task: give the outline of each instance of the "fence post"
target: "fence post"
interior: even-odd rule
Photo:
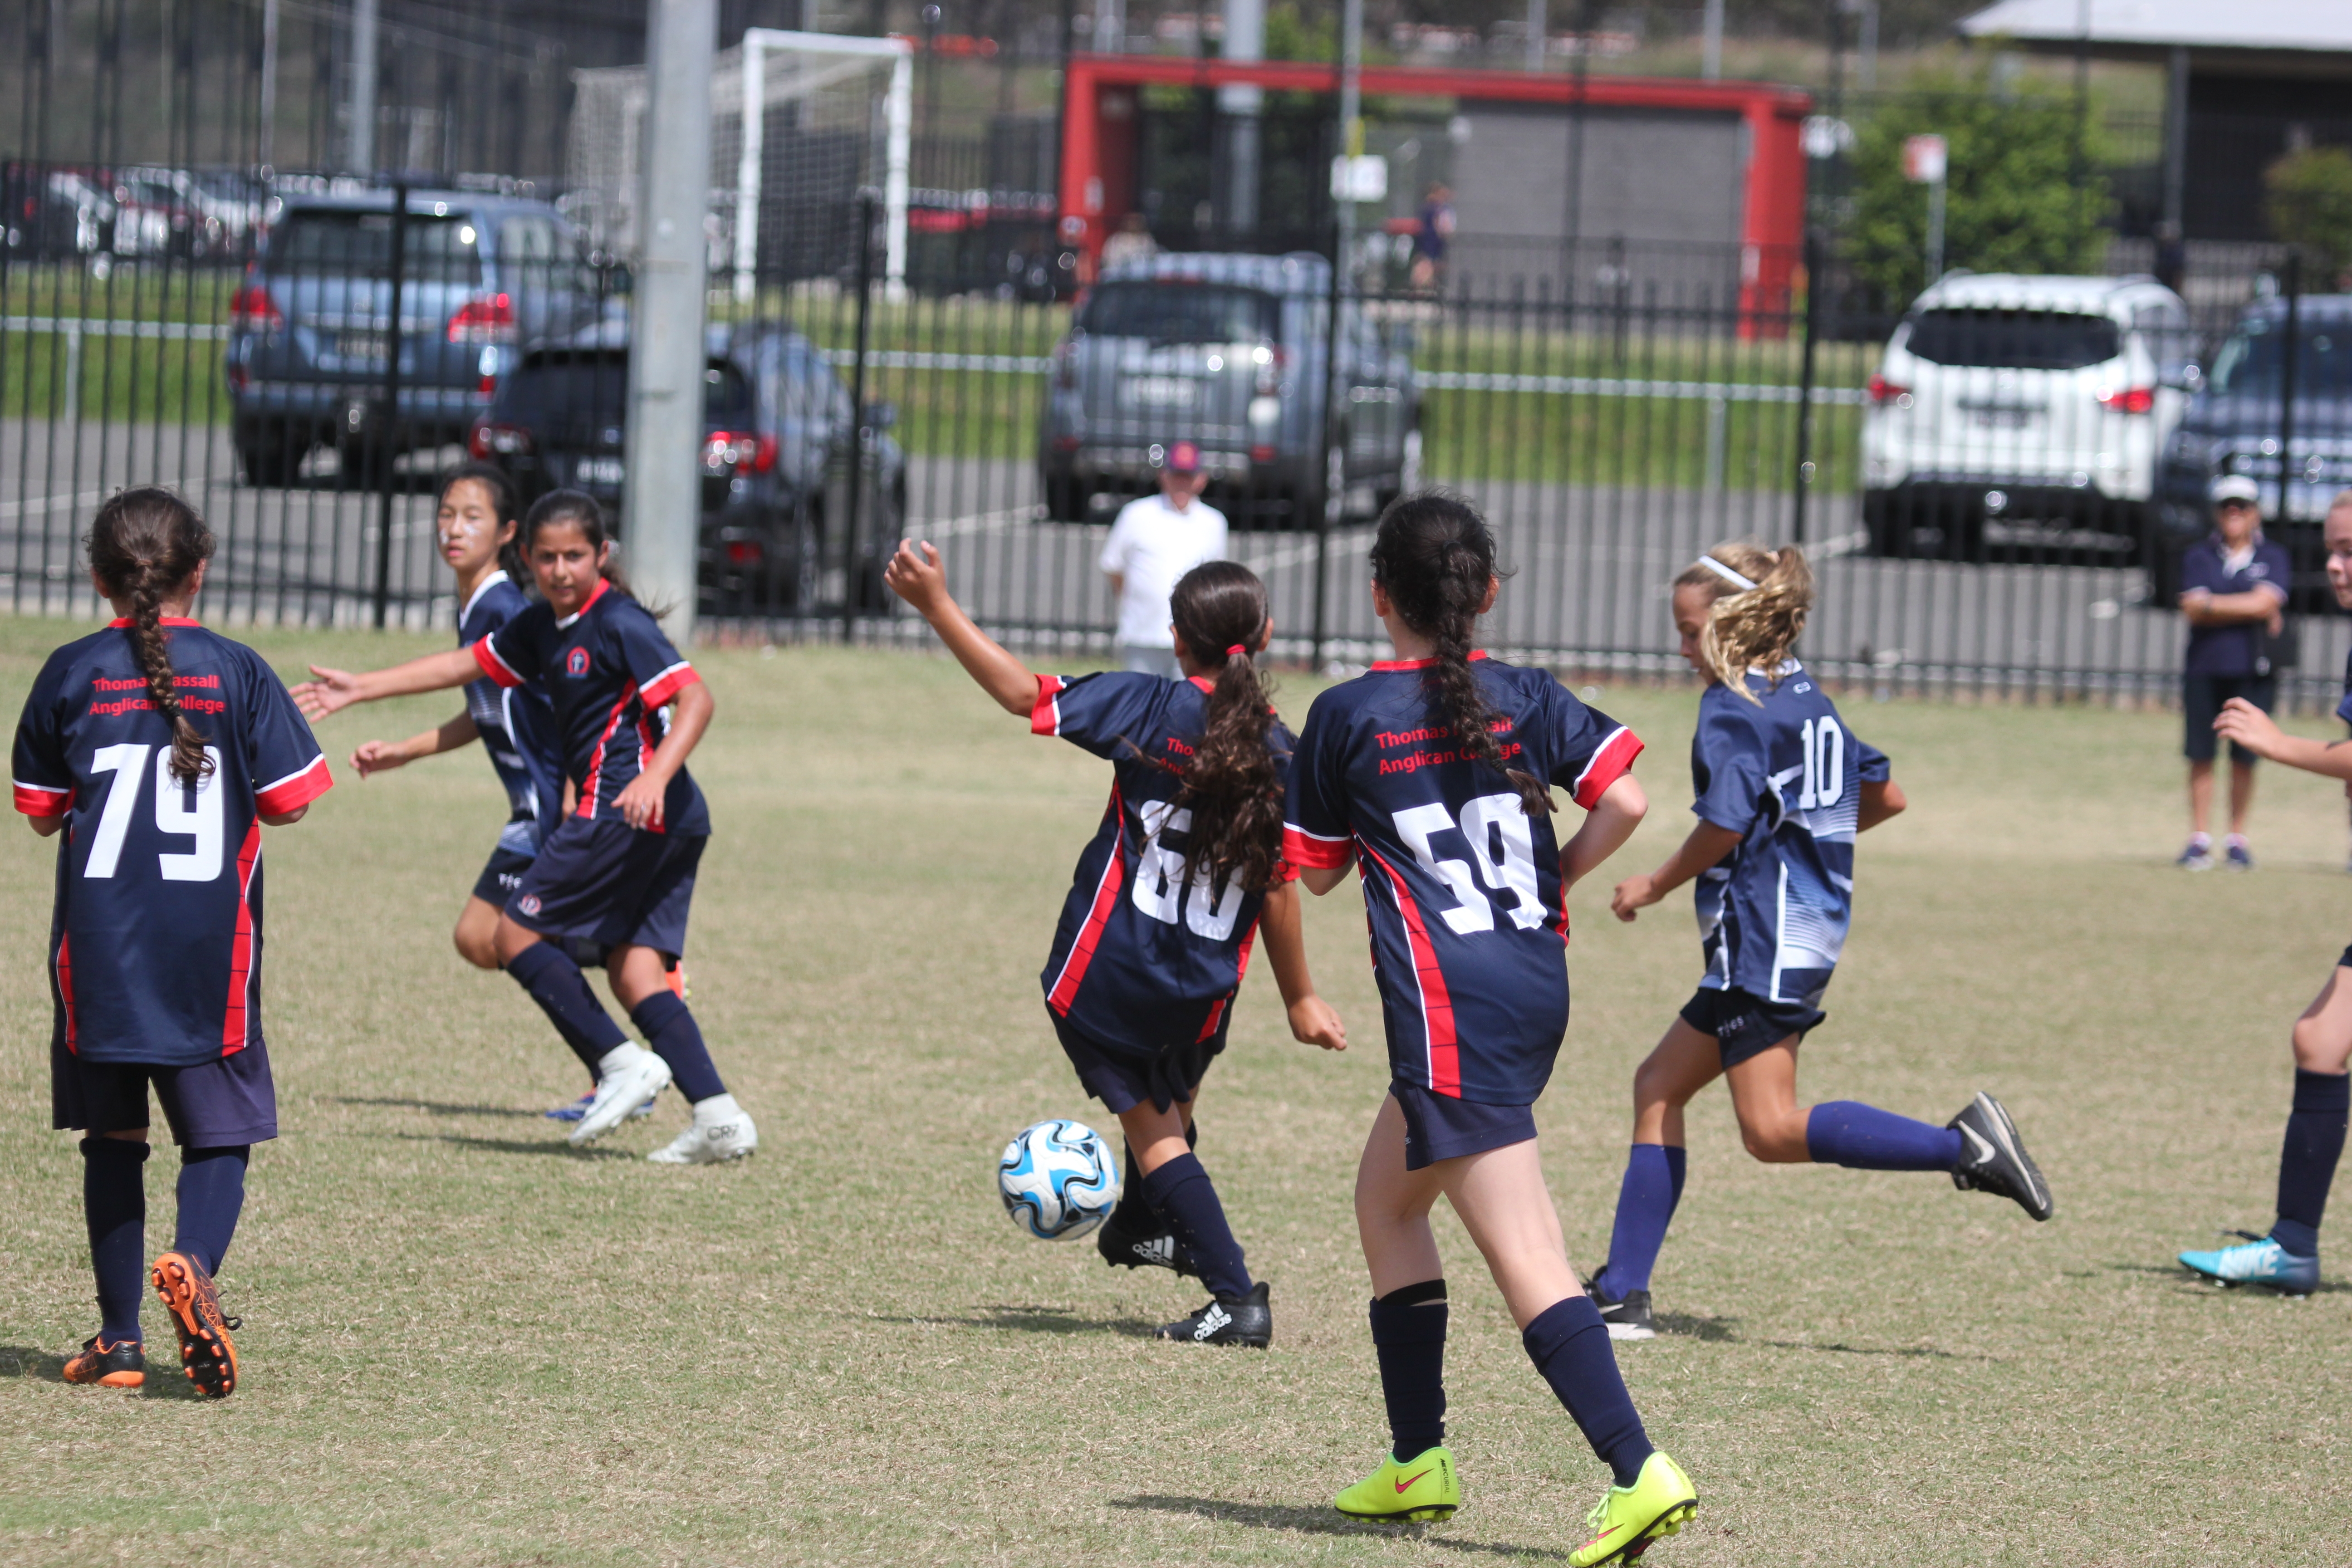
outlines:
[[[382,442],[379,458],[367,431],[362,431],[362,463],[373,458],[381,465],[376,476],[379,485],[373,624],[375,629],[384,629],[388,622],[394,480],[393,469],[399,422],[400,367],[408,185],[396,181],[393,186],[394,200],[390,247],[389,320],[385,341],[384,412],[380,426]]]
[[[860,583],[857,556],[866,443],[866,395],[872,282],[872,234],[875,214],[874,194],[864,190],[857,200],[857,301],[852,382],[853,414],[850,455],[849,496],[844,532],[844,581],[842,629],[845,647],[853,640]]]
[[[1816,351],[1822,288],[1822,249],[1819,226],[1808,226],[1804,240],[1804,262],[1806,276],[1806,298],[1796,447],[1795,491],[1791,541],[1801,544],[1806,540],[1808,506],[1815,467],[1811,457],[1812,407],[1816,364]]]
[[[2278,426],[2279,500],[2276,519],[2283,535],[2293,521],[2291,510],[2291,457],[2294,433],[2294,405],[2299,363],[2299,310],[2302,276],[2302,258],[2300,246],[2289,248],[2282,272],[2286,309],[2284,339],[2283,346],[2280,422]]]

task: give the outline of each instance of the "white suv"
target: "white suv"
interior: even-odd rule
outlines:
[[[1870,379],[1863,434],[1864,514],[1874,554],[1982,560],[1989,540],[2118,550],[2143,543],[2158,456],[2186,405],[2182,367],[2193,346],[2187,308],[2179,297],[2150,278],[1948,274],[1916,300],[1887,344],[1879,371]]]

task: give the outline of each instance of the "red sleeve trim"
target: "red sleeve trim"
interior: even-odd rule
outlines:
[[[1577,805],[1589,811],[1594,808],[1607,789],[1628,772],[1645,745],[1630,729],[1621,726],[1606,739],[1577,779],[1572,794]]]
[[[15,807],[17,811],[29,816],[47,817],[62,816],[68,813],[72,805],[74,792],[71,788],[58,789],[13,781]]]
[[[334,785],[325,755],[320,754],[302,770],[256,791],[257,812],[263,816],[280,816],[299,808],[325,793]]]
[[[1343,869],[1354,860],[1352,839],[1332,839],[1311,834],[1291,825],[1285,825],[1282,853],[1284,858],[1293,868]]]
[[[514,688],[525,684],[524,679],[512,670],[498,654],[493,645],[492,636],[485,636],[473,644],[471,649],[477,663],[486,676],[503,688]]]
[[[680,690],[701,680],[698,673],[687,662],[682,660],[657,675],[640,693],[646,708],[649,710],[660,708],[671,701]]]
[[[1041,674],[1036,677],[1038,683],[1038,694],[1031,711],[1031,727],[1033,734],[1044,736],[1056,736],[1061,732],[1057,697],[1066,685],[1059,677]]]

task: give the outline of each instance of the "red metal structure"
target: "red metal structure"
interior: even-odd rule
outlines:
[[[1528,104],[1738,113],[1748,132],[1742,223],[1742,310],[1775,310],[1787,300],[1801,243],[1806,172],[1800,132],[1811,100],[1801,89],[1769,84],[1624,77],[1412,68],[1366,67],[1359,78],[1364,94],[1505,101]],[[1082,254],[1082,276],[1090,276],[1104,239],[1135,204],[1139,89],[1154,84],[1202,89],[1247,84],[1273,90],[1337,94],[1339,72],[1333,65],[1282,61],[1246,63],[1144,56],[1077,54],[1071,58],[1066,78],[1059,201],[1062,238]]]

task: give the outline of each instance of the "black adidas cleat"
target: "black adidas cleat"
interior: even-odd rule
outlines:
[[[1117,1209],[1097,1230],[1097,1248],[1108,1266],[1167,1268],[1181,1277],[1198,1277],[1198,1269],[1171,1231],[1162,1226],[1156,1231],[1129,1227],[1120,1224],[1121,1210]]]
[[[1262,1349],[1270,1346],[1272,1331],[1268,1283],[1260,1279],[1246,1295],[1235,1298],[1216,1297],[1191,1317],[1161,1327],[1155,1335],[1158,1339],[1218,1345],[1238,1345]]]
[[[2044,1179],[2027,1152],[2009,1114],[1995,1098],[1979,1090],[1972,1101],[1947,1125],[1963,1135],[1964,1150],[1960,1164],[1952,1171],[1952,1181],[1959,1190],[1975,1190],[2011,1198],[2038,1222],[2049,1220],[2055,1209]]]
[[[1643,1341],[1655,1338],[1651,1293],[1645,1289],[1631,1289],[1622,1298],[1611,1299],[1591,1280],[1585,1280],[1584,1287],[1589,1298],[1599,1311],[1612,1340]]]

